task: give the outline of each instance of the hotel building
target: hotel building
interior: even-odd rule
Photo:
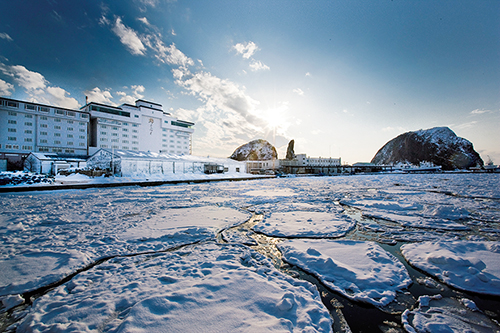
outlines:
[[[118,107],[91,102],[87,104],[78,110],[68,109],[6,98],[0,98],[0,160],[8,160],[18,168],[18,164],[31,152],[57,153],[61,155],[86,157],[91,155],[101,148],[167,153],[179,155],[192,153],[192,145],[193,123],[177,119],[167,112],[163,111],[162,105],[138,99],[134,105],[124,104]]]

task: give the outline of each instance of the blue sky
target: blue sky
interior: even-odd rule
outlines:
[[[282,158],[289,140],[295,139],[295,151],[313,156],[340,157],[345,162],[369,161],[387,141],[404,132],[447,125],[458,135],[471,141],[485,161],[489,154],[496,163],[500,161],[500,1],[385,1],[183,1],[149,0],[112,1],[0,0],[0,96],[73,108],[84,105],[86,95],[90,101],[118,105],[140,98],[156,102],[179,118],[195,122],[193,155],[228,156],[240,145],[256,138],[263,138],[275,144]]]

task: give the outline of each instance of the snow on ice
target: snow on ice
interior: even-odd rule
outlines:
[[[19,332],[32,331],[202,331],[332,331],[332,319],[314,284],[284,273],[262,254],[268,254],[263,242],[267,237],[282,250],[283,259],[318,277],[333,295],[344,294],[356,310],[358,300],[384,310],[400,292],[415,293],[409,286],[412,280],[429,293],[443,291],[438,280],[448,284],[456,297],[462,290],[474,292],[488,295],[493,305],[485,311],[483,303],[478,302],[474,312],[491,318],[500,316],[499,284],[500,174],[442,174],[430,175],[391,175],[320,177],[304,177],[148,187],[137,186],[0,194],[0,325]],[[407,303],[394,320],[410,330],[423,331],[420,318],[427,316],[449,331],[455,329],[458,318],[450,313],[470,313],[475,307],[461,295],[461,302],[430,300],[428,305]],[[385,250],[399,248],[375,243],[395,244],[397,240],[409,263],[427,273],[413,278],[400,260]],[[27,297],[40,288],[40,294],[31,300]],[[116,178],[95,181],[117,182]],[[482,331],[480,326],[473,326],[472,331]],[[54,282],[55,287],[42,290]],[[421,294],[414,294],[414,302]]]
[[[304,330],[312,332],[330,331],[332,323],[329,313],[323,306],[317,290],[311,284],[293,279],[276,270],[265,257],[243,246],[206,244],[183,249],[176,252],[113,259],[75,277],[71,282],[36,300],[33,305],[33,315],[28,315],[20,326],[18,331],[48,331],[57,330],[86,332],[95,331],[126,332],[239,332]]]
[[[317,276],[329,287],[354,300],[365,302],[380,306],[388,305],[396,296],[396,292],[405,288],[411,283],[411,278],[402,263],[391,254],[387,252],[374,242],[368,242],[348,240],[333,241],[329,240],[289,240],[278,245],[284,256],[285,260]]]
[[[355,227],[356,221],[345,215],[322,212],[309,212],[291,211],[293,212],[274,213],[262,222],[253,227],[253,230],[263,233],[270,236],[283,237],[299,237],[322,238],[329,237],[331,238],[343,236]]]
[[[433,242],[427,242],[408,244],[404,244],[401,248],[402,254],[412,265],[421,269],[436,277],[447,284],[463,290],[487,294],[500,296],[500,242],[444,241],[435,243]]]
[[[402,315],[402,322],[406,331],[410,333],[441,332],[498,332],[500,328],[485,315],[479,311],[473,301],[466,299],[443,298],[440,294],[433,296],[419,296],[419,307],[413,310],[406,310]]]

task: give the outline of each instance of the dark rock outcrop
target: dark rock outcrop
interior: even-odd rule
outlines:
[[[422,161],[431,162],[445,170],[464,169],[478,165],[482,166],[484,163],[478,153],[475,151],[471,142],[463,138],[457,136],[452,130],[447,127],[437,127],[430,129],[404,133],[386,143],[376,154],[371,162],[375,164],[385,164],[385,165],[408,162],[415,165],[419,165]]]
[[[270,160],[278,158],[277,152],[274,146],[273,146],[267,141],[262,139],[258,139],[250,142],[237,148],[229,158],[240,161],[251,160]]]
[[[286,159],[287,160],[291,160],[295,159],[296,156],[294,152],[294,140],[292,139],[289,143],[287,148]]]

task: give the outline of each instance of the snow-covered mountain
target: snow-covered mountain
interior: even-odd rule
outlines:
[[[438,166],[442,166],[443,170],[461,169],[484,164],[479,154],[475,151],[471,142],[463,138],[457,136],[452,130],[447,127],[436,127],[431,129],[408,132],[400,135],[386,143],[376,154],[371,162],[377,164],[394,164],[400,162],[418,165],[422,162],[431,162]]]
[[[262,139],[258,139],[252,141],[237,148],[229,158],[240,161],[251,160],[270,160],[278,158],[277,152],[274,146],[267,141]]]

